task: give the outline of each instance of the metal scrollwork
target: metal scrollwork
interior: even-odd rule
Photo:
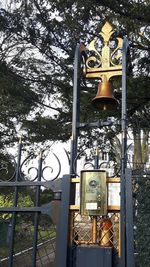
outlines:
[[[104,80],[104,75],[106,80],[108,80],[113,76],[121,75],[122,66],[120,62],[122,55],[121,51],[123,43],[123,39],[120,37],[118,37],[113,40],[112,39],[114,32],[113,28],[107,21],[99,33],[99,37],[98,37],[91,41],[89,45],[88,50],[89,55],[86,60],[86,65],[87,71],[86,76],[87,78],[98,77]]]
[[[14,180],[16,174],[17,168],[17,164],[14,156],[10,155],[9,154],[8,161],[6,158],[5,162],[3,162],[1,163],[0,172],[0,182],[3,181],[10,181]]]
[[[41,168],[39,168],[36,166],[33,165],[36,164],[37,160],[36,161],[37,155],[38,154],[33,154],[33,153],[27,156],[24,160],[21,165],[20,171],[20,175],[23,181],[24,180],[36,181],[40,175],[41,181],[42,180],[47,181],[52,181],[58,178],[60,174],[61,170],[61,164],[59,159],[56,154],[51,151],[51,152],[55,159],[55,164],[54,161],[53,163],[54,159],[52,161],[52,165],[55,165],[55,169],[54,170],[54,166],[47,165],[50,160],[49,153],[46,154],[46,151],[41,151],[40,154],[38,161],[38,164],[41,164]],[[51,170],[49,171],[47,173],[47,170]]]
[[[28,167],[29,162],[30,164],[31,158],[32,160],[35,156],[34,153],[32,153],[28,155],[23,161],[20,165],[20,174],[19,172],[21,179],[22,180],[26,180],[35,181],[37,179],[38,175],[38,171],[37,167],[32,167],[34,166]],[[33,169],[35,170],[35,173],[34,176],[32,171],[32,179],[30,174]],[[25,173],[24,168],[24,166],[27,171],[27,174]]]
[[[91,50],[94,55],[91,56],[87,58],[86,65],[89,69],[92,69],[93,67],[98,68],[100,67],[102,62],[101,55],[98,51],[95,46],[95,44],[97,40],[93,40],[89,45],[88,51],[89,50],[90,52]]]
[[[62,173],[62,166],[64,169],[63,163],[64,165],[64,161],[60,160],[62,156],[62,154],[60,154],[60,158],[50,149],[44,150],[39,153],[35,152],[28,154],[28,152],[23,148],[22,143],[19,143],[17,156],[14,156],[9,154],[2,159],[1,161],[0,172],[0,182],[23,182],[27,181],[32,182],[44,181],[46,182],[53,181],[59,178]],[[65,154],[66,158],[65,163],[65,167],[66,165],[69,167],[70,160],[68,152],[65,149]],[[15,151],[14,149],[14,154],[16,154]]]
[[[110,175],[108,172],[108,177],[112,178],[115,177],[119,177],[120,175],[121,167],[121,163],[119,166],[114,162],[106,161],[108,162],[101,162],[100,166],[99,164],[99,169],[107,169],[105,170],[111,169],[112,171],[112,172]]]
[[[91,153],[93,152],[92,150],[89,156],[88,154],[90,153],[87,153],[89,149],[84,148],[86,149],[83,150],[79,153],[78,154],[74,161],[74,175],[79,177],[81,175],[79,174],[78,173],[78,166],[76,165],[80,165],[79,171],[80,170],[90,169],[92,170],[96,168],[97,169],[102,170],[106,170],[107,174],[107,176],[113,178],[113,177],[117,177],[120,175],[121,165],[113,161],[107,160],[109,161],[102,160],[100,156],[95,153]],[[95,160],[97,156],[98,165],[96,167],[95,163]],[[101,150],[101,152],[104,152],[102,149]]]
[[[54,181],[55,180],[59,177],[61,170],[61,164],[59,159],[56,154],[52,152],[52,153],[56,160],[57,164],[57,171],[52,179],[50,176],[50,179],[45,177],[44,173],[46,169],[47,171],[47,169],[51,170],[50,173],[50,174],[54,173],[54,168],[51,166],[45,166],[42,170],[42,177],[45,181],[50,180]]]

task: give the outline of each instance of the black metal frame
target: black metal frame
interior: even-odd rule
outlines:
[[[122,140],[122,147],[121,166],[121,212],[120,217],[121,215],[120,222],[121,225],[120,230],[120,234],[121,242],[120,246],[121,252],[121,266],[124,267],[126,266],[126,224],[125,220],[126,212],[126,205],[125,200],[126,200],[125,196],[126,192],[125,184],[126,178],[125,174],[127,166],[127,98],[127,90],[126,86],[127,72],[127,55],[129,48],[128,40],[125,36],[123,40],[122,57],[122,101],[121,120]]]
[[[79,132],[80,114],[80,88],[81,74],[81,70],[82,54],[80,50],[80,44],[77,44],[76,46],[74,58],[74,70],[73,97],[73,103],[72,122],[72,128],[71,147],[70,166],[70,173],[71,177],[75,177],[76,175],[76,162],[75,160],[77,156],[77,152],[78,140]]]
[[[132,203],[128,203],[131,202],[131,186],[129,186],[129,181],[126,182],[127,179],[130,178],[127,168],[127,98],[126,80],[127,78],[127,62],[129,50],[129,45],[128,41],[125,36],[123,40],[122,57],[122,100],[121,119],[122,141],[122,146],[121,169],[121,215],[120,213],[121,219],[121,227],[120,232],[121,238],[121,242],[120,246],[121,248],[120,267],[128,267],[129,262],[132,262],[132,266],[134,266],[134,259],[133,257],[134,253],[133,244],[134,240],[128,237],[133,237],[133,222]],[[110,125],[110,122],[101,122],[88,124],[84,124],[80,125],[80,91],[81,69],[82,54],[80,51],[80,46],[81,45],[77,44],[75,52],[74,63],[74,76],[73,99],[73,105],[72,128],[72,136],[70,172],[70,177],[75,177],[76,171],[76,164],[75,160],[77,157],[77,151],[79,132],[79,128],[86,127],[102,127],[106,125]],[[99,167],[98,166],[98,160],[95,156],[95,168]],[[128,187],[130,196],[126,202],[127,193],[126,193]],[[129,224],[128,220],[130,220],[130,228]],[[76,194],[74,192],[73,196]],[[73,190],[75,191],[75,187]],[[126,227],[128,223],[128,227]]]
[[[61,201],[60,212],[60,216],[57,233],[56,242],[56,258],[55,267],[64,267],[69,266],[68,263],[69,259],[70,260],[68,256],[69,253],[67,252],[70,252],[68,246],[68,237],[69,219],[69,215],[70,195],[70,189],[71,185],[70,180],[70,175],[64,175],[62,178],[62,184]]]

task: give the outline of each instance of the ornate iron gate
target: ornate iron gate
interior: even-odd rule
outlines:
[[[54,181],[59,176],[60,170],[60,163],[56,155],[54,154],[58,162],[58,172],[52,180],[51,179],[52,168],[44,165],[44,160],[42,151],[39,155],[37,167],[30,166],[27,168],[27,162],[33,161],[35,156],[34,153],[31,154],[22,161],[22,157],[23,147],[20,141],[18,148],[17,163],[13,158],[13,174],[9,175],[9,171],[5,163],[1,162],[0,190],[5,200],[1,201],[0,206],[0,266],[4,267],[7,266],[12,267],[18,266],[22,267],[47,266],[53,266],[55,258],[55,248],[56,226],[51,219],[50,214],[52,211],[52,205],[49,203],[41,205],[42,188],[54,189]],[[50,179],[45,179],[44,172],[50,170],[49,175]],[[27,169],[27,174],[24,173],[23,168]],[[12,165],[12,159],[10,161]]]

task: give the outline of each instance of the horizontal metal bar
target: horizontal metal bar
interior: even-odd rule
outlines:
[[[0,182],[0,187],[14,187],[18,186],[16,187],[32,186],[39,186],[48,187],[52,187],[50,188],[54,187],[53,184],[53,182],[51,181],[34,181],[36,182],[32,181],[22,181],[16,182],[17,181],[13,182]]]
[[[116,205],[115,206],[113,205],[108,205],[107,210],[109,212],[120,212],[120,206]],[[80,209],[79,205],[70,205],[70,210],[79,211]]]
[[[86,71],[86,75],[91,74],[89,73],[93,73],[93,75],[96,73],[98,73],[103,72],[101,73],[106,72],[110,71],[108,72],[113,71],[111,72],[116,71],[120,71],[118,72],[122,71],[122,67],[122,65],[116,65],[118,66],[105,67],[91,68],[87,68]],[[122,75],[122,72],[121,73],[120,75]],[[95,78],[94,75],[93,78]],[[118,76],[119,74],[116,75]],[[88,77],[87,75],[86,77]]]
[[[42,207],[8,207],[10,208],[6,207],[1,207],[0,210],[0,212],[10,213],[13,212],[42,212]]]
[[[77,178],[73,178],[71,179],[71,183],[80,183],[80,178],[78,176]]]
[[[119,205],[108,205],[107,211],[110,212],[120,212],[121,208]]]
[[[120,177],[112,177],[114,178],[110,177],[107,177],[106,179],[106,183],[120,183]]]
[[[79,205],[70,205],[70,210],[79,211],[80,209]]]
[[[107,177],[106,179],[106,183],[120,183],[120,177],[112,177],[114,178],[110,177]],[[80,183],[80,179],[78,176],[77,178],[73,178],[71,179],[71,183]]]

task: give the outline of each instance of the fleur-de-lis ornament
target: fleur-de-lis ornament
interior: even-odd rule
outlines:
[[[122,66],[120,62],[122,56],[121,52],[123,41],[123,39],[119,37],[115,38],[113,48],[112,49],[111,45],[113,41],[113,38],[112,38],[115,31],[111,25],[110,23],[106,22],[102,28],[100,33],[99,34],[99,38],[96,38],[90,42],[89,46],[87,50],[88,52],[88,56],[85,63],[86,67],[86,74],[85,72],[86,78],[98,78],[104,81],[108,80],[107,81],[113,76],[123,75],[122,74]]]

